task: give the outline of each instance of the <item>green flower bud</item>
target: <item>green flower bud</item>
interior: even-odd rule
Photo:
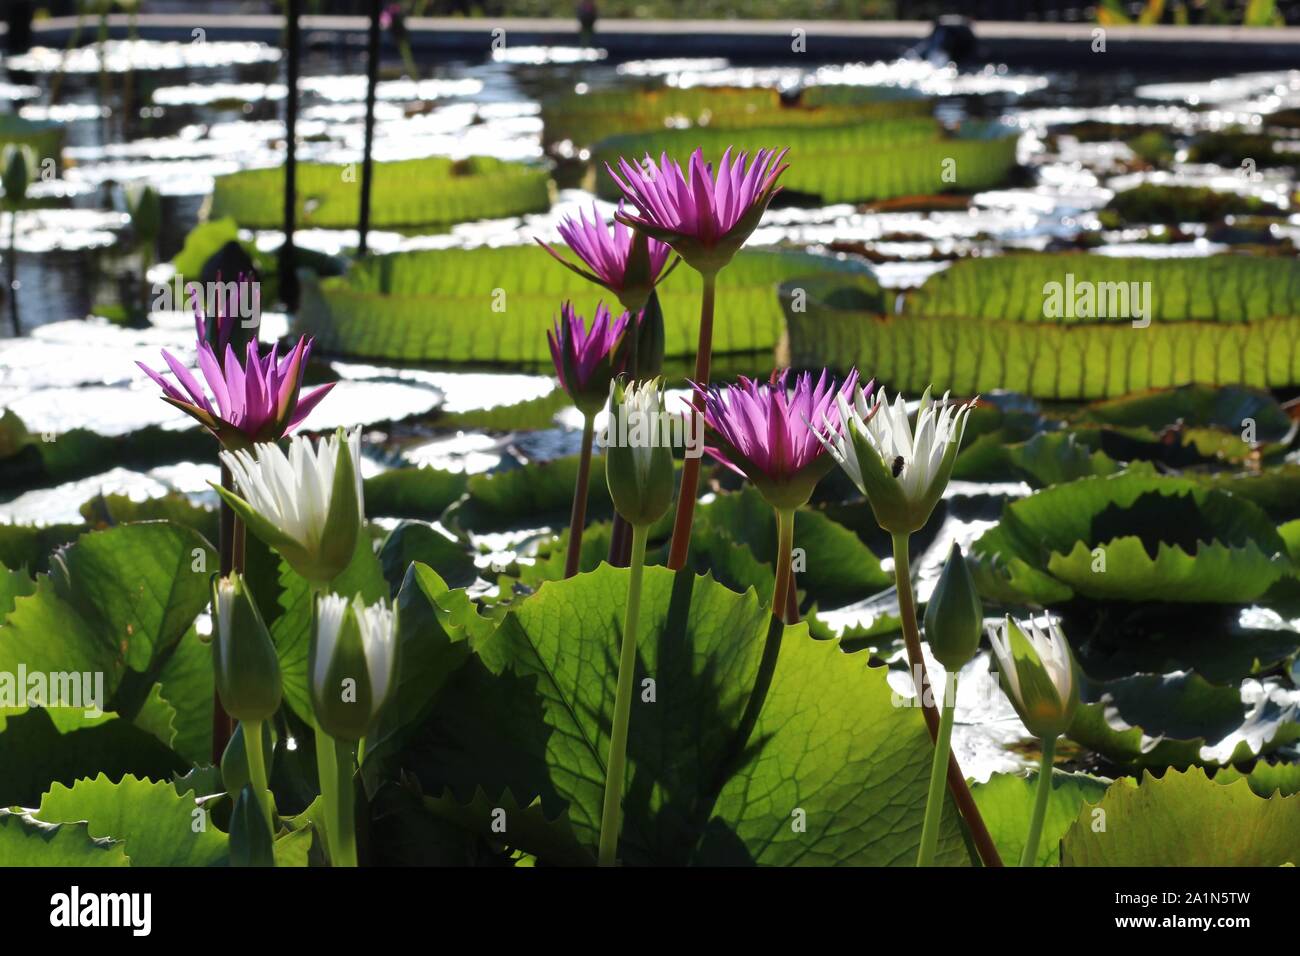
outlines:
[[[394,682],[397,625],[395,612],[384,600],[368,607],[358,594],[351,602],[339,595],[320,596],[316,606],[315,623],[309,655],[309,670],[312,705],[318,726],[333,739],[355,743],[362,739],[386,700]]]
[[[3,183],[5,194],[4,198],[6,207],[11,209],[21,206],[25,200],[35,161],[35,157],[30,147],[22,144],[11,144],[4,149],[3,158]]]
[[[214,671],[216,687],[225,711],[240,721],[263,721],[274,715],[280,706],[282,695],[281,673],[274,645],[257,608],[240,575],[236,574],[228,578],[214,578],[212,588],[212,605],[214,617]]]
[[[632,526],[646,526],[659,520],[672,503],[674,487],[674,467],[671,447],[664,439],[660,425],[666,420],[659,378],[637,384],[628,384],[621,380],[615,382],[611,388],[608,425],[604,441],[607,481],[614,507]]]
[[[1079,678],[1078,669],[1068,642],[1056,624],[1048,621],[1044,630],[1030,620],[1020,626],[1008,616],[1000,627],[990,632],[991,643],[998,665],[1003,688],[1026,728],[1040,739],[1054,740],[1069,730],[1079,703]]]
[[[983,625],[983,610],[972,575],[959,547],[954,543],[934,591],[926,607],[924,618],[925,633],[934,657],[950,672],[958,670],[973,658],[978,648]]]
[[[231,867],[275,867],[272,839],[264,813],[251,785],[247,785],[238,792],[231,817],[229,847]]]
[[[244,736],[245,724],[238,723],[221,757],[220,770],[223,784],[228,794],[236,794],[250,783],[249,772]],[[271,778],[274,755],[274,738],[271,721],[261,722],[263,746],[262,751],[265,759],[267,780]]]
[[[652,292],[636,327],[636,378],[642,380],[658,376],[662,373],[665,348],[665,332],[662,310],[656,292]]]

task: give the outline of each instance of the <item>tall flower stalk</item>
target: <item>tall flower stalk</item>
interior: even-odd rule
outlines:
[[[862,390],[851,404],[841,396],[838,403],[843,432],[828,427],[822,439],[827,450],[867,499],[879,526],[892,536],[897,596],[906,649],[919,700],[931,739],[938,742],[941,720],[931,698],[930,683],[921,647],[918,620],[912,587],[909,550],[910,535],[924,527],[946,488],[974,401],[957,406],[945,396],[938,403],[932,401],[929,388],[923,395],[914,430],[901,394],[891,404],[883,388],[872,397]],[[956,761],[950,754],[947,763],[947,783],[985,865],[1001,865],[1001,859]]]
[[[205,316],[197,292],[193,297],[199,371],[207,386],[206,391],[196,375],[174,356],[164,350],[161,355],[180,387],[142,363],[136,363],[162,390],[162,399],[192,417],[211,433],[224,451],[247,449],[259,442],[274,442],[299,425],[333,387],[333,382],[302,395],[302,381],[313,343],[306,335],[282,358],[274,345],[266,357],[260,355],[255,326],[249,334],[239,317],[225,307],[225,296],[217,296],[215,315]],[[223,499],[219,523],[221,560],[220,572],[223,576],[244,571],[245,527]],[[213,692],[213,763],[219,762],[233,731],[230,719],[222,707],[220,697]],[[221,487],[228,492],[234,492],[234,476],[224,458],[221,462]],[[242,364],[234,342],[247,335]],[[251,296],[235,295],[235,301],[257,301],[256,284]],[[237,286],[256,281],[241,275]]]
[[[647,154],[643,167],[620,158],[617,172],[607,164],[606,168],[628,202],[639,211],[635,215],[621,209],[616,219],[668,245],[692,268],[701,274],[703,286],[694,382],[709,384],[717,276],[756,228],[766,208],[779,189],[776,182],[786,167],[783,163],[787,150],[758,150],[751,163],[744,151],[735,155],[729,146],[715,169],[705,161],[702,150],[694,150],[685,170],[663,153],[657,167]],[[685,461],[667,567],[680,570],[687,558],[701,464],[697,457]],[[702,398],[697,392],[694,415],[702,415]]]
[[[384,601],[368,606],[358,595],[350,600],[334,593],[315,597],[308,670],[311,700],[316,723],[316,739],[319,785],[325,812],[327,849],[334,867],[357,867],[354,779],[361,742],[391,692],[394,682],[397,624],[395,610]]]
[[[558,225],[559,234],[582,265],[575,264],[549,244],[535,240],[556,260],[574,273],[614,294],[626,312],[640,316],[636,334],[630,337],[626,351],[625,370],[634,381],[659,375],[663,357],[663,320],[654,290],[681,260],[666,264],[671,252],[667,245],[617,220],[607,227],[593,204],[590,221],[581,209],[577,218],[565,217]],[[629,544],[626,521],[616,512],[611,536],[610,563],[616,566],[627,566]],[[620,200],[619,211],[624,211],[626,205]]]
[[[610,392],[610,418],[623,421],[621,427],[610,427],[611,435],[628,436],[628,444],[606,443],[606,477],[614,507],[633,528],[628,587],[606,771],[598,854],[599,866],[615,866],[622,818],[621,802],[626,771],[626,756],[635,670],[640,606],[648,530],[671,505],[674,468],[671,447],[659,442],[661,416],[665,414],[659,379],[641,383],[615,382]]]
[[[926,636],[935,657],[944,668],[946,676],[940,723],[932,769],[921,841],[918,853],[917,866],[934,865],[944,800],[944,784],[951,751],[951,742],[958,688],[959,672],[974,656],[978,649],[982,626],[982,607],[973,579],[959,547],[954,544],[937,585],[927,605],[924,619]]]
[[[1017,622],[1008,617],[998,626],[989,630],[990,641],[999,670],[1002,687],[1027,729],[1041,740],[1041,756],[1033,810],[1019,866],[1035,866],[1047,804],[1051,793],[1056,742],[1070,727],[1080,702],[1078,668],[1068,641],[1056,623],[1048,620],[1041,627],[1032,620]]]
[[[837,391],[834,381],[824,369],[815,383],[808,372],[796,376],[792,389],[788,383],[789,370],[778,370],[764,384],[741,376],[737,385],[710,387],[693,383],[714,445],[705,446],[710,456],[753,483],[775,514],[778,539],[771,610],[778,618],[793,624],[789,610],[795,510],[808,502],[816,485],[834,466],[834,459],[826,453],[812,422],[823,421],[829,429],[839,429],[837,398],[852,394],[858,378],[854,369]]]
[[[605,403],[613,377],[621,371],[626,361],[625,343],[633,318],[627,311],[615,319],[603,303],[598,305],[589,328],[568,301],[562,305],[560,318],[547,336],[555,370],[561,385],[584,418],[579,465],[572,506],[564,578],[571,577],[578,572],[585,521],[593,443],[595,416]]]

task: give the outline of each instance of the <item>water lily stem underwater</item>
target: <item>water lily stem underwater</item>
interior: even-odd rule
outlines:
[[[250,781],[266,822],[272,842],[274,842],[273,804],[274,800],[267,780],[262,731],[264,721],[243,721],[245,749]]]
[[[584,416],[584,422],[579,466],[573,499],[564,577],[569,578],[578,573],[581,554],[581,545],[585,523],[594,435],[594,415],[587,412]]]
[[[944,802],[943,791],[951,748],[951,739],[959,674],[953,672],[947,675],[942,710],[942,714],[932,767],[926,810],[917,862],[917,866],[932,866],[937,848],[938,836]]]
[[[1056,743],[1056,738],[1043,738],[1042,743],[1042,753],[1034,805],[1026,840],[1019,863],[1020,867],[1034,867],[1048,800],[1052,788],[1053,766]]]
[[[632,550],[629,573],[628,593],[618,673],[614,712],[606,770],[606,776],[598,857],[599,866],[614,866],[617,861],[617,850],[622,817],[621,802],[625,774],[627,739],[636,660],[637,630],[647,539],[650,525],[634,525],[632,532]]]
[[[931,738],[937,742],[940,719],[932,701],[926,702],[926,690],[930,683],[921,648],[916,606],[911,584],[909,554],[909,533],[897,532],[892,535],[896,585],[902,626],[911,676],[919,681],[916,691]],[[950,752],[947,763],[948,785],[984,866],[1003,866],[1001,858],[975,803],[960,767]]]
[[[688,554],[702,460],[697,456],[685,458],[667,566],[671,570],[680,570],[685,565]],[[693,381],[703,387],[709,384],[711,365],[711,348],[715,300],[716,272],[702,272],[703,287],[699,335]],[[697,390],[693,403],[693,416],[702,415],[705,402],[704,395]]]

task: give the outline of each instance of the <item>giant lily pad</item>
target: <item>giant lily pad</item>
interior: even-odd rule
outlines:
[[[1044,603],[1066,600],[1076,594],[1106,600],[1243,603],[1256,600],[1293,568],[1285,544],[1271,520],[1251,502],[1202,486],[1193,480],[1157,476],[1151,467],[1139,464],[1120,474],[1082,479],[1053,487],[1006,505],[1000,523],[974,543],[975,573],[982,592],[995,599]]]
[[[337,353],[378,358],[456,362],[551,362],[545,336],[565,299],[572,300],[580,313],[589,316],[600,298],[612,303],[612,296],[555,264],[542,249],[532,246],[410,252],[374,257],[354,266],[347,276],[305,282],[297,326],[315,336],[321,348]],[[863,266],[812,254],[742,251],[718,277],[719,310],[714,331],[714,353],[771,349],[778,341],[783,325],[776,284],[795,275],[851,272],[870,282]],[[666,355],[691,355],[697,347],[701,278],[689,269],[677,269],[658,290],[665,321]]]
[[[544,211],[550,204],[549,174],[542,168],[485,157],[456,160],[434,157],[376,164],[371,202],[371,226],[382,228],[446,224]],[[355,163],[351,166],[310,163],[298,165],[297,198],[300,227],[353,228],[357,227],[361,177]],[[210,216],[214,219],[230,217],[246,228],[275,228],[283,223],[283,170],[278,167],[241,171],[216,178]]]

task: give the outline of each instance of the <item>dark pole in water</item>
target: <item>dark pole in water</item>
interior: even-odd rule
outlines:
[[[365,258],[367,251],[373,172],[373,157],[374,117],[380,55],[380,34],[381,0],[371,0],[371,5],[368,44],[367,84],[362,179],[361,189],[358,258]]]
[[[297,311],[299,291],[294,265],[294,239],[296,208],[296,128],[298,105],[300,0],[287,0],[287,21],[286,40],[287,52],[286,147],[284,200],[284,238],[279,255],[279,276],[281,297],[289,311]]]

